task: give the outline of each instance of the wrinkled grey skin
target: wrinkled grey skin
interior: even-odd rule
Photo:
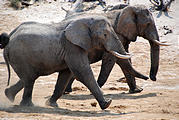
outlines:
[[[47,105],[54,106],[58,106],[56,102],[60,97],[63,93],[69,81],[73,75],[80,81],[89,89],[96,99],[100,105],[101,109],[106,109],[110,104],[112,100],[105,100],[99,87],[94,77],[89,63],[93,63],[94,59],[87,58],[89,53],[92,56],[97,54],[98,52],[115,51],[125,55],[126,53],[122,45],[114,31],[109,21],[105,17],[99,16],[90,15],[86,16],[77,17],[72,19],[65,20],[57,24],[44,24],[33,22],[24,23],[22,24],[10,33],[10,40],[9,44],[5,47],[4,52],[4,57],[9,69],[9,64],[10,64],[20,79],[17,83],[4,91],[9,100],[13,101],[17,93],[23,88],[24,88],[23,96],[20,105],[30,106],[33,105],[32,100],[32,96],[33,86],[35,81],[38,77],[51,74],[55,72],[59,72],[59,74],[54,94],[46,103]],[[118,59],[122,64],[127,67],[126,71],[137,77],[147,79],[147,78],[139,73],[133,69],[129,61],[130,60]],[[96,62],[95,56],[90,58],[95,58]]]
[[[152,15],[146,7],[142,5],[138,5],[134,6],[129,6],[121,10],[120,10],[119,11],[117,7],[102,16],[106,16],[111,22],[114,29],[121,41],[127,53],[128,51],[129,53],[128,47],[129,49],[129,44],[136,41],[137,37],[138,36],[142,37],[148,40],[150,44],[151,50],[151,61],[150,78],[151,80],[156,81],[156,77],[159,65],[159,45],[157,45],[151,40],[158,40],[159,42],[159,38],[157,30]],[[105,83],[115,63],[116,62],[121,68],[121,64],[108,54],[104,54],[102,58],[102,64],[100,73],[97,81],[100,87],[102,87]],[[122,70],[126,78],[128,85],[130,89],[129,92],[132,93],[137,93],[142,91],[143,89],[136,85],[135,77],[127,73],[124,69]],[[69,83],[65,91],[67,92],[71,92],[72,91],[71,86],[73,82],[73,78]],[[80,15],[85,13],[82,13],[74,15],[75,16]],[[121,9],[121,7],[119,7],[119,9]],[[72,17],[74,17],[73,16],[69,16]]]

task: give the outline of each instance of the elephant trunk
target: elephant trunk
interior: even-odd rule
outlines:
[[[150,79],[154,81],[156,81],[156,77],[158,70],[159,64],[159,60],[160,46],[168,46],[171,44],[164,42],[160,42],[159,37],[156,26],[154,25],[156,24],[151,24],[153,25],[150,25],[148,29],[145,30],[144,38],[148,40],[150,44],[150,52],[151,62],[150,75]],[[153,21],[152,23],[154,23]]]
[[[154,81],[156,81],[156,76],[158,71],[159,63],[159,59],[160,45],[156,43],[160,43],[159,38],[159,37],[156,27],[152,28],[154,29],[153,33],[152,31],[151,34],[147,34],[149,35],[148,41],[149,39],[150,47],[150,52],[151,62],[150,75],[150,79]]]
[[[160,46],[154,43],[154,42],[149,41],[150,43],[151,49],[150,49],[151,51],[150,55],[151,53],[151,64],[150,75],[150,79],[154,81],[156,81],[156,75],[158,71],[159,63],[159,58]]]
[[[119,66],[120,66],[123,71],[126,71],[126,73],[130,73],[132,76],[136,77],[146,80],[149,78],[146,76],[145,76],[134,69],[131,64],[129,60],[121,59],[119,59],[116,61]]]

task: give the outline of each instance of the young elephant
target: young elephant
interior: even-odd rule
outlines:
[[[121,41],[126,51],[128,52],[129,45],[131,42],[135,42],[138,36],[142,37],[148,40],[150,44],[151,48],[151,65],[150,76],[151,80],[156,81],[156,75],[158,70],[159,62],[159,45],[164,45],[164,46],[168,45],[167,43],[163,43],[159,42],[159,38],[157,30],[152,15],[146,7],[142,5],[137,5],[135,6],[121,6],[126,8],[121,10],[121,7],[116,7],[112,10],[107,13],[103,14],[103,16],[106,16],[111,22],[114,29]],[[112,58],[110,54],[106,53],[105,53],[102,58],[102,64],[100,73],[97,81],[100,87],[102,87],[105,83],[115,63],[116,62],[120,67],[122,66],[120,62],[115,59]],[[130,89],[129,91],[130,93],[134,93],[141,92],[143,89],[137,86],[136,85],[135,77],[125,71],[125,69],[122,69],[123,72],[126,78],[128,85]],[[66,89],[66,92],[72,92],[71,85],[72,84],[74,79],[72,79],[69,83]],[[69,16],[70,18],[75,16],[79,16],[85,13],[82,13],[78,14],[74,14],[71,16]]]
[[[126,59],[120,61],[128,67],[127,71],[135,76],[148,79],[133,69],[128,59],[130,56],[125,54],[126,53],[122,45],[114,31],[109,21],[105,17],[92,15],[85,16],[78,17],[74,19],[65,20],[57,24],[44,24],[33,22],[27,22],[22,24],[10,33],[10,41],[4,50],[4,58],[7,64],[8,69],[9,71],[9,64],[10,64],[20,79],[16,84],[5,90],[6,95],[12,102],[14,99],[16,94],[23,88],[24,88],[23,98],[20,104],[21,105],[29,106],[34,104],[31,102],[32,96],[33,86],[35,81],[38,77],[51,74],[55,72],[59,72],[57,83],[58,88],[56,87],[55,95],[50,98],[47,102],[47,104],[53,106],[57,106],[56,102],[63,93],[69,81],[73,75],[80,81],[89,89],[96,99],[100,105],[101,109],[106,109],[110,104],[112,100],[105,100],[99,87],[94,77],[89,63],[93,59],[88,59],[88,54],[93,50],[95,55],[96,51],[106,51],[117,57]]]

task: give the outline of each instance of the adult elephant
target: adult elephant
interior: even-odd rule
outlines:
[[[150,78],[151,80],[156,81],[156,76],[158,71],[159,63],[159,51],[160,45],[166,46],[169,44],[165,43],[159,42],[159,38],[156,26],[153,18],[151,13],[150,12],[146,7],[142,5],[128,6],[124,5],[120,5],[115,7],[108,12],[102,15],[108,18],[109,22],[110,20],[114,29],[121,41],[126,51],[129,52],[128,47],[129,49],[129,44],[136,41],[137,37],[138,36],[143,37],[143,38],[148,40],[150,44],[151,50],[151,59]],[[106,53],[104,53],[102,59],[102,64],[100,73],[97,81],[100,87],[102,87],[105,83],[115,63],[115,62],[121,67],[122,65],[115,59],[112,58],[110,54]],[[127,83],[130,89],[129,92],[132,93],[137,93],[142,91],[143,89],[136,85],[135,77],[130,74],[128,74],[124,69],[122,70],[126,78]],[[78,9],[75,13],[70,11],[69,13],[73,13],[68,15],[67,19],[76,16],[78,16],[85,13],[77,13],[81,10]],[[69,82],[69,83],[65,91],[67,92],[71,92],[72,90],[71,86],[73,82],[74,78]],[[79,2],[80,3],[82,0]],[[120,8],[125,8],[123,9]]]
[[[65,20],[57,24],[44,24],[33,22],[27,22],[22,24],[12,31],[9,36],[10,42],[5,46],[4,51],[4,58],[7,64],[8,70],[10,76],[10,71],[9,64],[10,64],[20,79],[16,84],[5,90],[6,95],[12,102],[14,99],[16,94],[23,88],[24,88],[23,98],[19,105],[29,106],[33,105],[32,100],[32,93],[35,80],[40,76],[48,75],[55,72],[59,72],[59,74],[57,82],[58,88],[55,89],[57,94],[47,101],[47,104],[53,106],[57,106],[56,101],[63,93],[69,81],[73,75],[85,85],[89,89],[96,99],[100,105],[101,109],[105,109],[111,104],[111,99],[107,100],[103,97],[102,93],[94,77],[90,66],[89,61],[93,61],[93,59],[88,59],[89,52],[92,55],[98,52],[102,52],[106,51],[116,57],[126,66],[125,70],[134,75],[146,79],[148,78],[139,73],[133,69],[128,59],[130,56],[126,54],[126,53],[122,45],[114,31],[111,24],[106,18],[102,16],[90,15],[83,15],[83,16],[72,19]]]

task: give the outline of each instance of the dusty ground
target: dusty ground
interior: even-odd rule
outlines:
[[[73,85],[74,90],[70,95],[65,95],[60,99],[58,100],[59,108],[53,108],[45,106],[45,102],[50,95],[52,94],[56,80],[58,74],[54,74],[46,77],[40,77],[36,82],[33,94],[33,101],[36,107],[22,107],[18,106],[22,96],[22,91],[16,95],[15,103],[10,103],[4,94],[4,90],[7,86],[7,70],[5,65],[0,64],[0,120],[27,120],[31,119],[36,120],[50,120],[61,119],[59,120],[67,119],[76,120],[91,119],[95,120],[102,119],[112,119],[147,120],[145,119],[154,120],[179,120],[179,52],[178,54],[179,46],[179,23],[177,23],[179,20],[179,2],[176,0],[168,13],[154,11],[153,13],[160,36],[161,41],[165,40],[173,44],[168,47],[161,47],[160,60],[160,66],[157,78],[158,78],[157,82],[153,82],[150,80],[145,81],[143,80],[137,79],[137,84],[145,89],[142,92],[137,94],[128,94],[128,88],[126,83],[117,82],[123,75],[119,67],[115,66],[106,84],[102,89],[106,98],[111,98],[113,99],[112,103],[108,109],[102,111],[97,103],[96,108],[90,105],[96,101],[87,88],[77,81]],[[52,1],[52,3],[42,3],[38,6],[34,5],[28,8],[22,10],[16,11],[8,7],[8,3],[2,0],[0,2],[0,33],[5,32],[9,32],[22,22],[27,21],[52,22],[57,22],[63,19],[65,15],[65,12],[61,10],[61,5],[69,8],[70,4],[59,0],[56,2]],[[136,69],[144,74],[148,75],[150,66],[149,47],[148,41],[141,38],[138,38],[137,42],[131,44],[130,50],[134,55],[132,59],[133,65]],[[95,77],[97,78],[100,68],[101,61],[92,65]],[[139,0],[131,0],[131,5],[137,4],[144,4],[150,8],[151,4],[147,1]],[[11,70],[12,75],[11,80],[11,85],[16,82],[18,78],[15,73]],[[165,31],[162,26],[166,26],[174,32],[164,35]],[[107,0],[108,4],[118,4],[117,0]],[[3,62],[2,50],[0,50],[0,62]],[[94,11],[99,12],[101,8],[100,6]]]

